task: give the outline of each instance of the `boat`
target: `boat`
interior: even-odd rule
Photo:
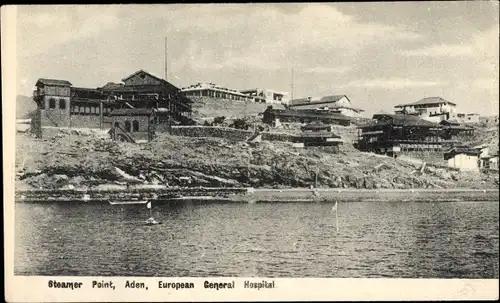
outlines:
[[[160,221],[158,221],[152,217],[151,217],[146,220],[145,225],[155,225],[162,224],[162,222]]]
[[[154,225],[158,225],[163,223],[161,221],[157,221],[152,215],[152,204],[150,200],[147,204],[147,207],[150,211],[150,217],[146,220],[145,225],[150,225],[148,226]]]

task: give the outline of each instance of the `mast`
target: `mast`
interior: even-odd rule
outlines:
[[[294,96],[294,69],[292,66],[291,81],[291,100],[293,100]]]
[[[164,56],[164,78],[167,82],[168,81],[167,76],[168,78],[168,66],[167,49],[168,49],[167,44],[167,37],[165,37]]]

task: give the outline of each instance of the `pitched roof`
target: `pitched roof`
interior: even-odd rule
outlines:
[[[131,108],[129,109],[116,109],[112,110],[110,114],[113,116],[119,116],[138,115],[146,115],[148,116],[154,113],[154,109],[148,108]]]
[[[468,155],[479,156],[480,152],[477,150],[476,149],[464,146],[456,146],[444,152],[446,160],[454,156],[455,155],[464,154]]]
[[[396,115],[388,114],[377,114],[372,117],[377,120],[364,125],[362,125],[357,128],[364,128],[379,125],[407,126],[433,127],[439,127],[439,125],[435,123],[422,119],[416,116],[410,115],[394,114]]]
[[[331,126],[330,125],[321,123],[321,122],[320,122],[317,121],[313,122],[301,127],[301,129],[302,131],[307,130],[326,130],[324,129],[330,130],[331,128]]]
[[[45,85],[64,86],[72,86],[72,85],[69,81],[63,80],[51,79],[41,78],[36,82],[36,86],[35,84],[36,87],[39,83]]]
[[[150,73],[144,70],[141,69],[137,71],[123,79],[121,80],[124,82],[129,79],[141,73],[144,73],[153,78],[161,82],[165,82],[169,83],[167,81],[163,79],[153,75]]]
[[[405,104],[401,104],[394,106],[397,107],[409,106],[422,105],[439,104],[444,103],[453,105],[457,105],[455,103],[448,101],[440,97],[427,97],[413,103]]]
[[[301,106],[313,104],[314,105],[332,103],[334,103],[345,97],[346,98],[350,101],[347,97],[346,95],[332,95],[330,96],[326,96],[319,98],[306,98],[294,99],[289,102],[289,106],[291,107],[296,106]]]
[[[348,117],[341,114],[327,113],[326,113],[315,111],[297,110],[291,109],[271,109],[275,115],[279,116],[296,117],[312,118],[323,119],[327,119],[346,120],[350,121],[351,119]]]

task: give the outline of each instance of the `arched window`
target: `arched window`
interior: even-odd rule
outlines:
[[[96,113],[99,114],[100,114],[100,107],[96,107]]]
[[[90,112],[93,114],[95,114],[95,107],[91,106],[93,107],[90,107]]]
[[[85,108],[82,106],[80,106],[79,109],[79,113],[81,114],[85,113]]]
[[[50,99],[49,100],[49,108],[51,109],[55,109],[56,107],[56,100],[52,98]]]
[[[79,107],[78,106],[74,106],[73,108],[73,112],[76,113],[80,112],[79,111]]]
[[[133,132],[138,132],[139,130],[139,124],[138,120],[134,120],[133,123]]]
[[[85,111],[86,113],[90,113],[90,107],[86,106],[88,107],[85,107]]]
[[[62,109],[66,109],[66,100],[64,99],[59,99],[59,108]]]
[[[125,124],[125,130],[129,132],[130,132],[132,131],[131,126],[131,125],[130,121],[126,121]]]

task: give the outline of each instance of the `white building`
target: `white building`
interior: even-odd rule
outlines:
[[[277,91],[272,89],[256,88],[254,89],[250,89],[240,90],[241,93],[254,97],[256,102],[268,103],[281,104],[286,104],[290,101],[289,92]]]
[[[350,99],[345,95],[331,95],[333,96],[315,97],[310,97],[298,99],[291,100],[288,106],[290,109],[303,110],[308,110],[331,111],[340,113],[346,116],[353,117],[360,117],[364,110],[357,108],[353,107]]]
[[[443,120],[448,120],[448,119],[456,117],[456,104],[452,102],[446,100],[440,97],[428,97],[413,103],[396,105],[395,108],[395,113],[399,114],[416,115],[420,116],[423,119],[433,122],[438,123]]]
[[[254,97],[244,94],[236,90],[230,89],[211,83],[198,83],[187,87],[181,88],[181,92],[188,97],[202,97],[222,99],[236,100],[247,101],[254,101],[255,99]]]
[[[456,168],[460,170],[473,171],[478,171],[480,167],[479,155],[479,151],[473,148],[459,147],[453,147],[448,151],[444,153],[444,158],[447,163],[448,167]]]

